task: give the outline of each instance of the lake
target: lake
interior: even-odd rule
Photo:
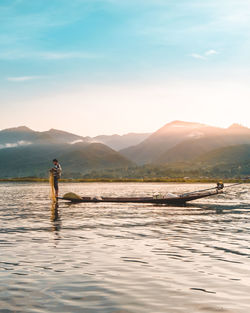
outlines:
[[[226,194],[194,202],[188,206],[179,208],[173,207],[133,204],[78,204],[70,205],[61,201],[58,208],[52,205],[49,199],[49,186],[44,183],[0,183],[0,313],[84,312],[89,313],[183,313],[210,312],[249,313],[250,307],[250,185],[242,185],[228,190]],[[204,184],[124,183],[63,183],[61,187],[61,194],[72,191],[85,196],[103,195],[112,196],[144,196],[156,193],[179,192],[193,191],[212,186]]]

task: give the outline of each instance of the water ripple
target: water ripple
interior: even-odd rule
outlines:
[[[11,183],[0,183],[0,313],[16,312],[21,313],[69,312],[104,313],[172,313],[207,312],[248,313],[250,309],[249,295],[250,285],[250,222],[249,218],[250,206],[249,185],[239,186],[218,197],[199,200],[189,206],[180,208],[135,204],[85,204],[69,205],[61,202],[59,207],[52,206],[48,199],[48,188],[47,184]],[[203,185],[171,184],[100,184],[62,184],[62,193],[72,191],[86,196],[101,195],[110,196],[149,195],[155,192],[186,192],[208,187]]]

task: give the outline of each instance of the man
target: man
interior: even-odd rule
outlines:
[[[58,180],[60,179],[62,171],[62,169],[57,159],[54,159],[53,162],[54,165],[52,169],[51,170],[52,176],[53,174],[54,182],[55,196],[58,197],[58,193],[59,189],[58,184]]]

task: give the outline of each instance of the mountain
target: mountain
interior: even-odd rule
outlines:
[[[0,131],[0,148],[18,146],[22,146],[30,144],[43,144],[52,143],[56,144],[71,143],[83,142],[94,143],[102,143],[117,151],[121,149],[125,148],[129,146],[138,144],[149,136],[151,134],[145,133],[131,133],[124,135],[104,135],[93,137],[84,137],[67,132],[55,129],[50,129],[49,131],[39,132],[32,130],[25,126],[7,129]]]
[[[125,168],[133,165],[133,163],[121,155],[117,152],[105,145],[98,143],[86,144],[88,145],[80,144],[71,145],[69,151],[64,151],[60,154],[59,152],[58,157],[62,163],[65,163],[65,166],[69,167],[72,171],[79,172],[80,169],[84,170],[95,169],[93,170],[101,169],[106,168],[104,169],[113,168]]]
[[[24,126],[15,128],[11,128],[0,131],[0,148],[5,148],[19,146],[23,146],[33,144],[46,144],[51,143],[49,144],[55,143],[53,144],[69,143],[78,141],[87,142],[89,141],[89,137],[83,137],[63,131],[52,129],[48,131],[43,132],[39,132],[32,130]]]
[[[226,129],[208,126],[203,124],[178,121],[174,121],[164,126],[138,145],[121,150],[121,154],[140,165],[151,163],[157,165],[180,162],[184,162],[192,160],[212,150],[222,147],[241,144],[250,144],[250,129],[239,125],[235,124]]]
[[[218,149],[213,150],[210,152],[203,155],[196,160],[197,163],[210,164],[208,165],[229,164],[237,164],[239,165],[245,162],[249,162],[250,160],[250,144],[245,144],[241,145],[238,145],[225,147]]]
[[[175,121],[167,124],[151,135],[131,133],[123,136],[116,135],[110,136],[84,137],[60,130],[52,129],[42,132],[38,132],[23,126],[0,131],[0,177],[15,177],[34,176],[43,177],[48,175],[48,169],[51,165],[51,160],[56,157],[60,160],[64,169],[64,177],[81,177],[91,172],[96,173],[105,172],[110,173],[111,169],[115,173],[123,172],[123,175],[151,175],[176,175],[180,172],[187,176],[200,175],[209,176],[213,171],[213,175],[223,168],[223,175],[228,172],[234,175],[247,173],[249,166],[250,129],[237,124],[233,125],[226,129],[208,126],[203,124]],[[107,146],[109,145],[117,149],[132,142],[139,144],[123,149],[118,152]],[[135,167],[135,163],[142,165],[148,164],[144,167]],[[133,167],[129,173],[128,167]],[[107,144],[100,143],[96,141],[102,141]]]
[[[88,142],[89,140],[89,138],[88,137],[84,137],[67,132],[59,130],[54,129],[50,129],[49,131],[42,132],[41,134],[44,136],[48,136],[50,139],[51,140],[58,144],[62,143],[66,143],[83,142]]]
[[[199,138],[185,139],[181,142],[172,148],[167,150],[157,158],[156,157],[153,161],[154,164],[164,164],[178,162],[184,162],[196,159],[198,157],[215,149],[235,145],[246,144],[250,144],[250,129],[243,127],[236,124],[226,129],[219,129],[215,132],[210,132],[205,134]]]
[[[167,124],[151,135],[148,138],[138,145],[134,146],[121,150],[121,154],[135,162],[140,165],[153,162],[161,155],[170,149],[174,147],[183,141],[186,140],[198,139],[207,135],[211,135],[217,133],[219,129],[217,128],[197,123],[184,122],[180,121],[175,121]]]
[[[96,143],[91,144],[87,143],[78,143],[76,144],[32,144],[24,146],[19,146],[10,148],[0,149],[0,178],[11,177],[25,177],[29,176],[42,177],[48,176],[48,170],[51,166],[52,159],[56,157],[59,159],[63,168],[64,177],[79,177],[91,170],[96,170],[122,167],[123,169],[134,164],[128,160],[117,152],[102,144]]]
[[[239,145],[220,148],[211,151],[190,162],[174,163],[158,165],[152,164],[131,167],[124,169],[123,168],[97,171],[90,172],[84,175],[85,178],[104,178],[113,179],[117,178],[132,179],[158,179],[167,178],[180,179],[187,177],[198,179],[215,178],[219,180],[227,178],[240,178],[249,177],[250,173],[250,144],[246,145]]]
[[[22,127],[11,128],[0,131],[0,148],[8,147],[12,146],[21,145],[27,144],[34,140],[34,136],[35,132],[32,130],[24,126],[20,126]]]
[[[33,130],[25,126],[18,126],[20,127],[9,128],[1,131],[4,133],[32,133],[33,131]]]
[[[127,147],[136,145],[140,143],[147,138],[150,134],[151,133],[127,133],[129,134],[121,135],[116,135],[118,134],[107,136],[109,135],[102,135],[92,138],[92,141],[102,143],[110,147],[115,150],[119,151],[119,150],[127,148]]]

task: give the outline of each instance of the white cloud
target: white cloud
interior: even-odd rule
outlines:
[[[83,140],[79,139],[71,142],[69,143],[73,145],[75,144],[83,142]]]
[[[7,80],[13,82],[23,82],[33,80],[40,79],[44,77],[42,76],[19,76],[17,77],[8,77]]]
[[[19,142],[12,143],[0,144],[0,149],[11,148],[22,146],[25,146],[33,144],[31,142],[23,141],[17,141]]]
[[[190,54],[190,56],[196,59],[205,60],[206,60],[210,57],[214,55],[216,55],[219,53],[216,50],[212,49],[209,50],[202,54],[194,53]]]
[[[190,56],[196,59],[205,60],[206,60],[206,57],[202,55],[196,53],[192,53]]]
[[[219,54],[218,53],[216,50],[211,49],[211,50],[206,51],[205,54],[207,56]]]

